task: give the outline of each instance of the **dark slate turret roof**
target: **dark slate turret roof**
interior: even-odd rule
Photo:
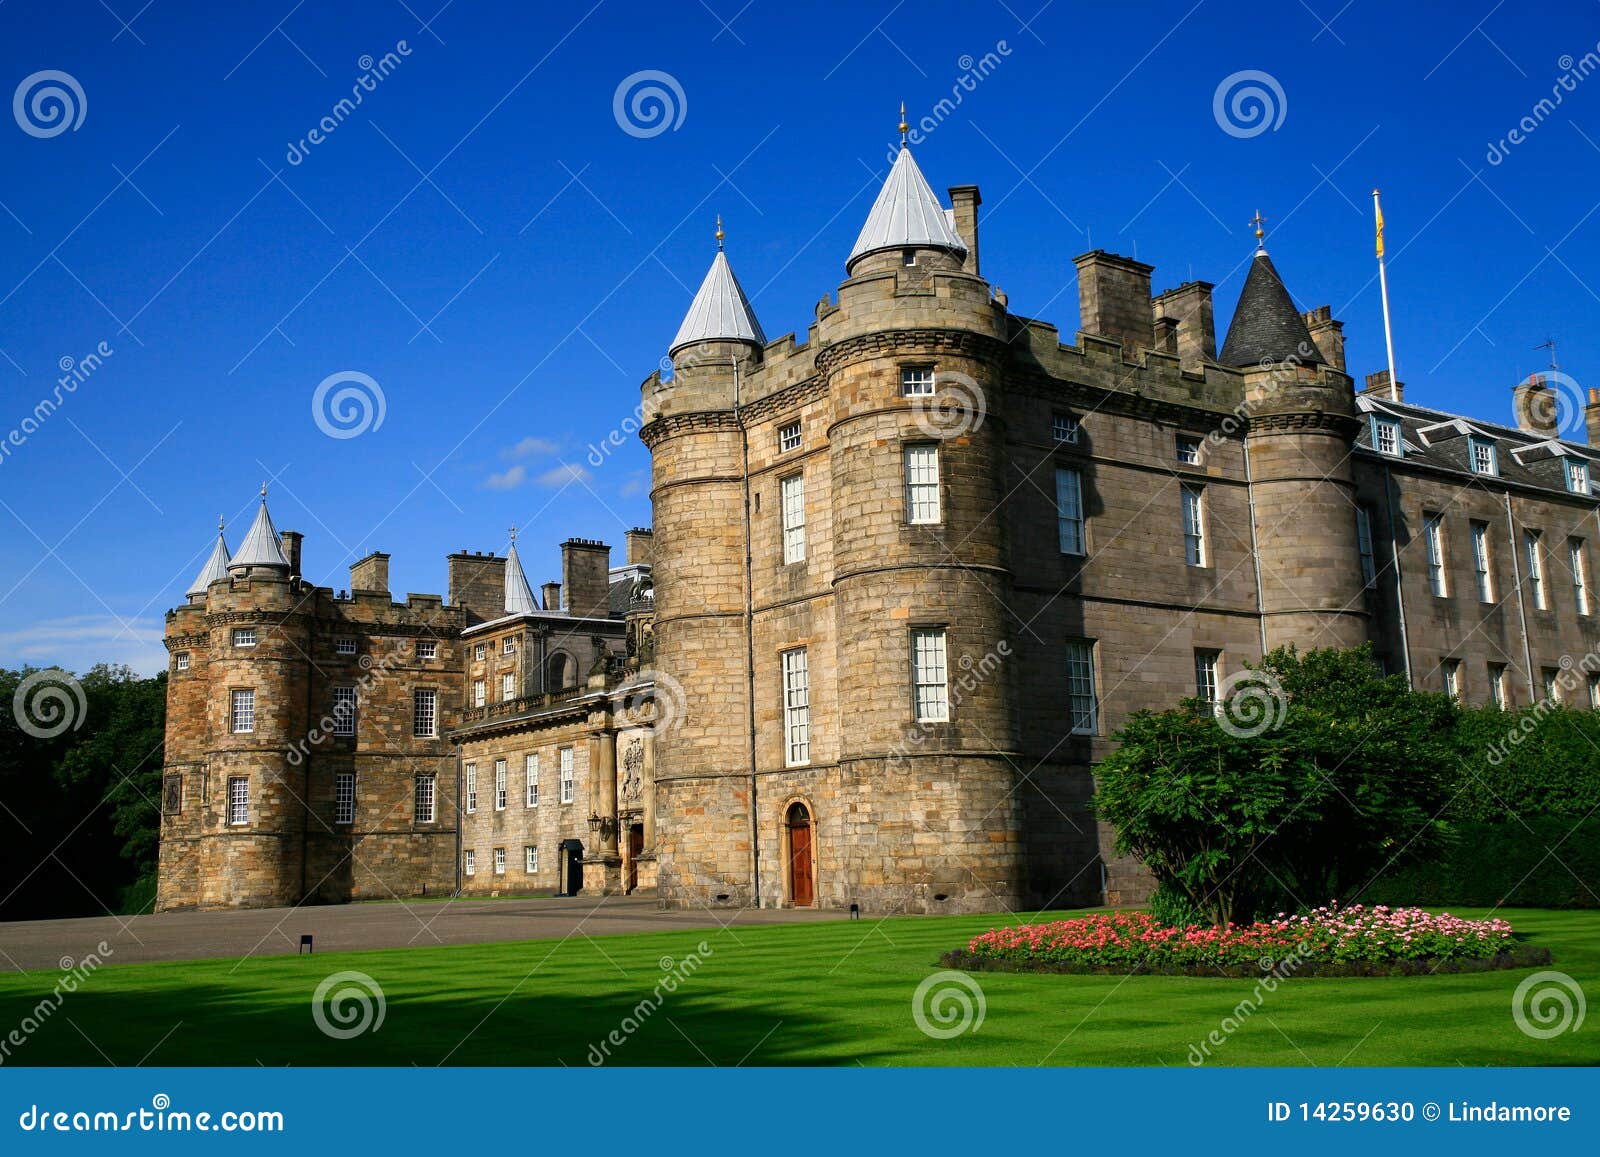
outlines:
[[[1325,360],[1311,338],[1306,325],[1265,250],[1255,254],[1218,360],[1225,365],[1237,367],[1257,366],[1265,362],[1297,361],[1303,364],[1323,364]]]

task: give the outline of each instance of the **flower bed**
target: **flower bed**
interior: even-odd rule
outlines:
[[[1510,924],[1500,919],[1474,921],[1417,909],[1334,905],[1303,915],[1285,915],[1244,925],[1170,927],[1145,912],[1114,912],[1048,923],[997,928],[973,938],[964,950],[947,954],[946,963],[960,967],[1079,972],[1090,971],[1249,975],[1274,969],[1287,974],[1380,975],[1530,966],[1549,962],[1548,950],[1516,946]]]

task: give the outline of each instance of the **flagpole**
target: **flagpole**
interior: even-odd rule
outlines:
[[[1387,355],[1390,379],[1390,397],[1392,401],[1399,401],[1399,385],[1396,372],[1387,288],[1384,253],[1383,220],[1379,198],[1379,190],[1373,189],[1376,227],[1376,252],[1378,263]]]

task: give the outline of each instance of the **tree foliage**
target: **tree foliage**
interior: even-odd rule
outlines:
[[[1137,713],[1117,735],[1121,747],[1098,768],[1097,812],[1116,827],[1118,853],[1139,855],[1164,889],[1217,922],[1248,921],[1268,910],[1311,907],[1356,896],[1386,866],[1402,865],[1431,855],[1441,835],[1436,824],[1456,757],[1453,730],[1458,708],[1445,696],[1409,690],[1401,677],[1381,677],[1367,649],[1296,651],[1292,648],[1273,651],[1237,687],[1265,712],[1239,727],[1231,703],[1213,707],[1193,699],[1170,711]]]
[[[103,914],[128,910],[130,897],[150,892],[156,869],[167,675],[143,678],[124,666],[98,665],[75,681],[82,691],[82,708],[72,701],[70,722],[56,735],[36,735],[23,727],[27,707],[17,705],[18,688],[36,669],[0,670],[0,920]]]

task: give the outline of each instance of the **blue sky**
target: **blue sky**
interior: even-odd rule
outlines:
[[[1253,247],[1248,220],[1261,209],[1275,262],[1302,305],[1333,304],[1357,378],[1384,364],[1369,191],[1383,188],[1398,363],[1412,400],[1509,421],[1510,386],[1548,359],[1533,347],[1553,335],[1566,373],[1600,385],[1593,338],[1600,318],[1600,76],[1570,80],[1600,40],[1600,5],[1310,1],[1288,4],[955,2],[485,4],[431,0],[190,5],[168,0],[12,0],[0,5],[0,94],[24,92],[0,126],[0,443],[0,663],[85,667],[100,659],[159,669],[161,622],[203,560],[219,512],[237,545],[264,477],[277,525],[306,532],[306,575],[343,588],[349,561],[374,548],[392,553],[392,589],[443,593],[448,550],[503,549],[516,523],[535,584],[558,573],[557,542],[575,534],[620,544],[623,528],[650,522],[647,455],[634,438],[595,467],[587,451],[629,420],[712,256],[714,214],[725,216],[729,254],[769,336],[804,330],[822,293],[831,292],[889,161],[900,99],[918,120],[956,90],[962,97],[914,150],[933,187],[981,185],[983,270],[1018,313],[1077,328],[1073,255],[1101,247],[1154,263],[1157,290],[1194,277],[1216,282],[1219,342]],[[312,414],[318,384],[342,373],[366,374],[383,396],[383,420],[354,437],[328,437]],[[1216,117],[1218,86],[1243,71],[1265,72],[1281,94],[1265,131]],[[672,78],[672,127],[623,123],[613,105],[623,79],[648,70]],[[42,421],[23,426],[63,373],[103,345],[111,351]],[[64,72],[83,94],[70,129],[30,104]],[[365,77],[362,101],[316,144],[307,136]],[[1526,116],[1535,126],[1491,164],[1487,154]],[[1567,75],[1558,108],[1533,113]]]

